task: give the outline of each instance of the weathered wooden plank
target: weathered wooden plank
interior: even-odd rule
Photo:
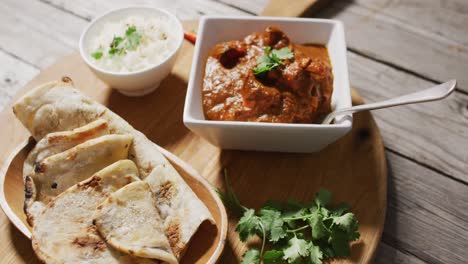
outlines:
[[[58,58],[70,53],[76,48],[81,30],[84,28],[86,21],[66,13],[58,11],[56,8],[38,1],[10,0],[5,0],[0,2],[0,12],[2,13],[0,27],[0,45],[1,49],[5,50],[38,67],[44,67],[50,65]]]
[[[339,19],[345,23],[348,47],[374,58],[388,62],[430,79],[441,81],[456,78],[459,82],[458,88],[468,91],[468,76],[465,69],[468,62],[468,49],[467,45],[439,34],[421,27],[418,23],[412,24],[390,16],[384,13],[379,9],[371,9],[355,4],[351,1],[336,1],[320,13],[321,17],[329,17]],[[466,27],[460,27],[460,30],[466,30],[462,37],[467,38]],[[414,21],[418,21],[419,16],[413,13]],[[443,19],[433,23],[447,23]]]
[[[5,50],[41,68],[51,64],[58,58],[70,53],[77,48],[79,37],[88,20],[101,13],[117,7],[136,3],[128,1],[121,1],[117,3],[110,1],[84,2],[53,0],[48,2],[15,0],[5,0],[0,3],[0,10],[3,14],[0,25],[0,48]],[[216,2],[195,0],[191,2],[184,7],[176,9],[176,13],[183,18],[198,18],[202,13],[211,14],[247,14],[239,10]],[[169,1],[163,0],[160,5],[170,8]],[[139,0],[140,4],[149,4],[154,2],[147,0],[143,1]],[[175,3],[181,6],[184,6],[184,0]]]
[[[468,153],[467,149],[468,143],[468,96],[461,93],[456,92],[442,101],[397,107],[374,111],[373,113],[381,129],[386,147],[401,153],[416,160],[453,176],[468,183]],[[421,89],[428,88],[434,84],[393,68],[349,52],[348,56],[349,60],[350,77],[352,85],[358,89],[367,102],[373,102],[393,97]]]
[[[413,256],[402,251],[396,249],[387,244],[382,242],[380,245],[375,258],[375,263],[382,264],[392,264],[396,263],[415,264],[421,264],[425,263],[421,260]]]
[[[132,1],[126,0],[104,1],[85,1],[63,0],[42,0],[45,2],[56,7],[67,11],[90,20],[100,14],[113,9],[133,5],[144,5],[163,8],[173,11],[181,19],[195,19],[204,14],[210,15],[247,15],[249,14],[234,7],[230,6],[211,0],[160,0],[156,1],[148,0],[138,0]]]
[[[413,0],[397,1],[375,0],[359,0],[354,3],[371,9],[375,12],[378,12],[397,19],[403,22],[444,37],[458,42],[466,47],[468,44],[468,37],[466,34],[466,25],[468,25],[468,2],[463,0]]]
[[[8,103],[13,96],[20,89],[31,79],[40,71],[37,68],[30,65],[15,58],[1,50],[0,51],[0,111],[3,110],[4,106]]]
[[[265,7],[268,2],[268,0],[254,0],[256,1],[248,0],[218,0],[221,2],[229,5],[234,6],[247,11],[254,14],[259,14],[263,11]]]
[[[436,172],[416,164],[406,159],[387,151],[387,156],[390,172],[388,179],[388,208],[383,238],[383,242],[409,253],[429,263],[464,263],[468,257],[468,241],[465,237],[468,237],[468,186],[447,177],[443,177]]]

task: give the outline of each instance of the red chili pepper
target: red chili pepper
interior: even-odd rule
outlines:
[[[193,44],[195,44],[196,40],[196,34],[193,32],[184,32],[184,37],[185,39]]]

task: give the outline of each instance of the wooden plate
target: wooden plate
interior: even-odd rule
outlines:
[[[192,189],[208,208],[214,217],[216,223],[216,227],[207,222],[203,223],[192,239],[186,252],[183,258],[183,263],[216,263],[223,250],[226,238],[228,221],[225,209],[223,205],[212,186],[189,165],[177,157],[166,150],[159,147],[159,149],[166,157]],[[23,211],[24,192],[20,191],[23,187],[23,181],[22,170],[24,162],[28,154],[35,144],[32,139],[25,142],[24,146],[19,151],[12,159],[4,177],[0,178],[1,181],[0,186],[3,190],[0,200],[3,209],[14,225],[25,235],[29,238],[31,237],[31,227],[27,224],[25,215]]]
[[[82,61],[77,53],[63,58],[54,65],[44,71],[28,84],[23,92],[41,83],[57,79],[65,75],[70,76],[83,92],[98,101],[106,105],[163,148],[173,153],[190,165],[214,185],[223,187],[222,168],[227,168],[232,186],[237,193],[242,203],[249,207],[259,208],[268,199],[286,201],[291,198],[301,201],[310,201],[320,186],[329,189],[334,195],[334,201],[339,202],[345,201],[352,205],[352,210],[359,220],[361,237],[352,247],[352,255],[349,259],[335,261],[346,263],[367,263],[371,262],[381,237],[385,218],[387,186],[387,174],[383,143],[378,129],[371,115],[366,112],[355,114],[353,128],[349,134],[320,152],[311,154],[271,153],[223,150],[211,145],[185,128],[182,122],[182,114],[187,83],[193,51],[192,44],[184,43],[173,71],[155,92],[145,97],[135,98],[126,97],[109,88],[95,77]],[[18,146],[28,138],[28,133],[15,118],[7,106],[6,112],[0,113],[0,154],[0,163],[5,180],[5,188],[6,204],[19,219],[23,219],[22,211],[23,189],[19,174],[24,156],[22,151],[10,165],[10,158],[15,157]],[[219,263],[238,263],[247,247],[238,240],[238,236],[234,231],[234,226],[239,219],[229,219],[229,229],[226,246]],[[353,103],[362,103],[359,96],[353,92]],[[185,24],[186,29],[196,29],[196,24]],[[199,244],[194,241],[191,246],[195,247]],[[26,242],[21,248],[30,247]],[[184,262],[193,263],[188,261],[184,258]]]

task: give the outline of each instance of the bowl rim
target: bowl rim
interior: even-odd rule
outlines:
[[[79,43],[79,51],[82,58],[86,63],[90,67],[94,70],[100,73],[109,75],[118,76],[128,76],[140,74],[148,72],[162,65],[168,61],[174,56],[176,55],[178,51],[181,47],[184,39],[183,32],[184,32],[182,24],[175,14],[172,13],[163,8],[159,8],[142,5],[134,5],[118,8],[113,9],[95,17],[90,23],[85,27],[80,36]],[[107,19],[107,17],[115,13],[126,10],[132,10],[132,9],[136,10],[140,9],[144,9],[163,13],[171,19],[177,26],[177,31],[179,31],[179,35],[177,44],[175,47],[167,57],[159,63],[153,64],[143,69],[137,71],[127,72],[119,72],[106,70],[99,67],[95,65],[91,62],[86,54],[84,46],[84,41],[90,29],[98,22]]]
[[[201,46],[197,41],[195,47],[189,81],[185,101],[183,113],[183,124],[193,127],[205,126],[206,127],[225,127],[266,128],[291,129],[327,129],[331,128],[344,129],[348,129],[352,127],[353,119],[351,114],[344,115],[349,122],[345,122],[337,124],[313,124],[291,123],[275,123],[259,122],[237,121],[224,121],[201,119],[193,117],[189,110],[194,99],[195,80],[197,73],[196,68],[201,59]],[[296,18],[280,17],[262,16],[258,17],[240,16],[229,16],[210,15],[206,16],[202,16],[200,20],[197,32],[206,33],[205,25],[208,20],[233,21],[270,21],[274,23],[276,21],[297,22],[320,23],[333,24],[340,28],[339,30],[344,34],[344,28],[343,23],[339,20],[333,19],[311,18]],[[348,84],[347,94],[343,96],[345,100],[349,102],[349,106],[352,106],[351,93],[351,88],[349,84],[349,68],[346,55],[345,53],[344,62],[346,69],[346,81]],[[345,38],[343,39],[345,51],[347,46]],[[202,38],[201,34],[197,37]]]

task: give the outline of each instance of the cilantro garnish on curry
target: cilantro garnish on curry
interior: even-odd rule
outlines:
[[[241,121],[269,122],[282,123],[320,123],[321,119],[331,111],[331,97],[333,90],[333,79],[332,68],[327,49],[324,45],[300,45],[292,42],[285,33],[275,27],[267,27],[263,33],[253,33],[240,40],[229,41],[217,44],[211,51],[207,59],[202,91],[203,108],[206,118],[210,120]]]

